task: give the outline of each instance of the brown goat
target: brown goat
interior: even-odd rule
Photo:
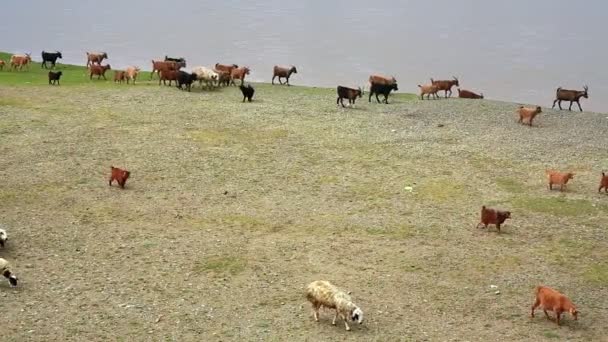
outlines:
[[[87,58],[87,62],[86,66],[88,67],[96,62],[99,66],[103,60],[103,59],[107,59],[108,57],[107,53],[103,52],[97,52],[89,53],[91,52],[86,52]]]
[[[486,229],[490,223],[496,226],[498,233],[500,233],[501,226],[506,220],[511,218],[511,211],[502,211],[485,207],[487,206],[482,206],[481,213],[481,219],[479,224],[478,222],[477,229],[482,224]]]
[[[238,65],[234,64],[224,64],[216,63],[215,65],[215,69],[219,74],[220,70],[222,72],[228,72],[230,75],[232,72],[232,70],[238,68]]]
[[[22,69],[24,65],[29,71],[29,63],[31,63],[31,58],[30,54],[27,54],[23,55],[12,55],[10,59],[10,69],[12,70],[17,68],[18,67],[20,72]]]
[[[349,104],[354,105],[357,97],[361,98],[363,94],[363,90],[359,87],[358,89],[348,88],[349,87],[338,86],[337,89],[338,98],[337,99],[336,104],[341,104],[343,108],[344,107],[346,106],[343,104],[343,99],[346,98],[349,100]]]
[[[420,99],[423,100],[426,93],[427,97],[427,100],[430,100],[430,96],[433,95],[434,99],[438,99],[439,98],[437,94],[439,90],[438,86],[436,85],[417,85],[420,89]]]
[[[218,80],[217,82],[219,86],[225,85],[224,86],[230,86],[231,76],[230,72],[226,71],[223,71],[215,69],[214,71],[218,74]]]
[[[122,169],[111,166],[111,175],[109,179],[109,186],[111,186],[113,181],[116,180],[120,187],[123,189],[125,188],[125,184],[127,180],[130,176],[130,172],[126,170],[122,170]]]
[[[556,98],[554,101],[552,108],[554,108],[556,103],[558,103],[559,109],[562,110],[561,101],[570,101],[569,111],[571,109],[573,102],[577,103],[581,112],[583,111],[579,102],[581,97],[588,98],[588,86],[585,85],[583,91],[571,90],[567,90],[560,87],[556,90]]]
[[[568,297],[549,287],[540,285],[535,288],[535,301],[531,308],[531,318],[535,317],[534,312],[537,307],[541,306],[548,320],[551,319],[547,312],[547,311],[551,311],[555,312],[557,325],[560,326],[560,318],[561,314],[566,312],[571,314],[575,321],[578,319],[578,312],[575,306]]]
[[[455,77],[453,77],[453,80],[433,80],[431,77],[431,82],[433,85],[437,85],[439,89],[439,91],[445,91],[445,98],[448,98],[448,91],[449,93],[449,97],[451,97],[452,93],[451,87],[455,86],[459,87],[459,80]]]
[[[388,77],[380,75],[370,75],[369,80],[370,84],[390,85],[397,83],[395,77]]]
[[[159,87],[161,84],[161,80],[165,86],[166,84],[166,80],[169,80],[169,86],[171,86],[172,81],[176,81],[176,85],[177,84],[178,76],[180,71],[178,70],[163,70],[165,71],[160,71],[159,82]]]
[[[524,119],[527,119],[528,123],[528,124],[531,128],[534,117],[539,114],[543,111],[542,110],[540,106],[535,107],[537,108],[532,108],[521,106],[517,109],[517,113],[519,114],[519,118],[518,123],[524,123]]]
[[[4,60],[0,60],[0,71],[2,71],[5,65],[5,61]]]
[[[601,192],[602,188],[604,188],[606,193],[608,193],[608,175],[606,175],[603,171],[602,173],[602,177],[600,182],[600,186],[598,190],[598,192]]]
[[[140,71],[140,68],[133,66],[129,66],[126,70],[126,80],[128,85],[130,80],[131,81],[135,84],[136,79]]]
[[[152,71],[150,75],[150,80],[152,79],[155,72],[159,75],[159,80],[161,72],[166,71],[177,71],[181,68],[185,66],[185,62],[165,61],[156,61],[152,60]]]
[[[278,81],[282,86],[281,78],[286,78],[286,83],[289,87],[290,86],[289,81],[289,79],[292,73],[297,73],[297,70],[295,66],[292,66],[289,68],[280,67],[275,65],[273,69],[273,70],[272,84],[274,85],[274,81],[275,77],[278,77]]]
[[[574,173],[564,173],[553,170],[546,170],[545,173],[547,174],[548,178],[549,185],[549,189],[552,190],[552,189],[553,184],[560,185],[560,191],[564,191],[564,187],[568,182],[569,180],[574,178]]]
[[[241,68],[236,68],[232,70],[231,75],[231,83],[232,85],[236,85],[234,81],[236,79],[240,79],[241,81],[241,85],[243,85],[244,81],[246,75],[249,75],[250,71],[251,70],[247,67],[239,67]]]
[[[471,91],[463,89],[457,88],[458,92],[459,98],[476,99],[484,99],[484,97],[483,93],[479,94],[477,94]]]
[[[93,75],[97,75],[98,77],[98,81],[102,76],[106,81],[105,73],[106,71],[111,69],[111,67],[108,63],[108,65],[97,65],[91,64],[90,69],[90,79],[92,79]]]
[[[126,81],[126,72],[124,71],[115,71],[114,74],[114,80],[115,84],[117,82],[121,84],[124,81]]]

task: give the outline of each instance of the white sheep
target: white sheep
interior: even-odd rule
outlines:
[[[8,279],[11,286],[12,287],[16,287],[17,285],[18,278],[13,274],[12,273],[10,269],[10,264],[5,259],[1,258],[0,259],[0,272],[4,277]]]
[[[201,66],[196,66],[192,71],[192,73],[196,74],[199,81],[199,83],[202,87],[202,85],[203,80],[208,88],[209,88],[215,85],[215,82],[217,82],[219,77],[218,73],[209,68],[208,68]]]
[[[8,236],[5,230],[1,228],[0,229],[0,247],[4,247],[6,243],[7,239],[8,241]]]
[[[308,285],[306,295],[307,299],[312,303],[315,321],[318,321],[319,308],[323,306],[337,311],[331,324],[335,325],[338,315],[340,315],[344,321],[346,330],[349,332],[350,328],[347,322],[347,317],[354,322],[362,324],[363,320],[363,311],[353,303],[349,295],[336,287],[328,281],[314,281]]]

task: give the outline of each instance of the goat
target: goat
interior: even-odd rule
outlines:
[[[192,72],[196,74],[199,81],[199,83],[202,88],[202,84],[204,81],[207,87],[208,88],[209,88],[213,87],[215,82],[217,82],[219,77],[218,73],[208,68],[201,66],[199,66],[194,68]]]
[[[178,88],[182,90],[182,86],[185,86],[185,89],[189,92],[191,91],[191,87],[193,82],[194,82],[198,79],[198,75],[195,73],[189,73],[182,71],[178,71],[176,82]]]
[[[600,182],[600,186],[598,190],[598,192],[601,192],[602,188],[604,188],[606,193],[608,193],[608,175],[606,175],[603,171],[602,173],[602,177]]]
[[[562,313],[567,312],[571,314],[574,320],[578,320],[578,312],[575,306],[568,297],[549,287],[540,285],[535,288],[535,301],[531,308],[531,316],[533,319],[535,309],[541,306],[548,320],[551,318],[546,311],[551,311],[555,312],[557,325],[560,326],[560,317]]]
[[[86,52],[87,58],[87,62],[86,67],[92,66],[96,62],[99,66],[103,60],[108,58],[108,56],[106,52]]]
[[[346,320],[350,320],[359,324],[363,324],[363,312],[358,306],[353,303],[349,295],[336,287],[328,281],[314,281],[308,285],[306,293],[307,300],[312,304],[314,318],[318,323],[319,310],[321,307],[325,307],[336,310],[336,311],[332,324],[335,325],[338,315],[340,315],[344,322],[346,330],[350,332],[350,328]]]
[[[449,97],[451,97],[452,93],[451,87],[455,86],[459,87],[459,80],[454,76],[453,75],[453,80],[433,80],[431,77],[431,83],[438,86],[438,90],[441,91],[445,91],[445,98],[448,98],[448,91],[449,93]]]
[[[255,90],[249,83],[246,88],[242,83],[239,87],[243,95],[243,101],[244,103],[246,98],[250,103],[252,100],[252,98],[254,94]]]
[[[167,85],[165,81],[169,80],[169,86],[171,86],[173,80],[177,82],[180,71],[178,70],[164,70],[160,72],[159,77],[159,86],[161,85],[161,81],[164,85]]]
[[[0,247],[4,248],[5,245],[8,240],[8,236],[5,230],[1,228],[0,229]]]
[[[181,65],[185,68],[186,66],[186,62],[185,58],[181,57],[177,58],[168,57],[166,54],[164,61],[169,61],[176,62]]]
[[[290,86],[289,81],[289,79],[292,73],[296,73],[297,75],[297,70],[295,66],[291,66],[290,68],[280,67],[275,65],[273,69],[272,85],[273,84],[274,86],[274,81],[275,77],[278,77],[278,81],[282,86],[281,78],[286,78],[286,83],[289,87]]]
[[[231,74],[232,70],[238,68],[238,65],[234,64],[228,65],[217,63],[215,65],[215,70],[218,71],[229,72],[227,73]]]
[[[380,101],[377,95],[381,94],[385,96],[383,102],[388,105],[388,97],[391,91],[393,90],[397,91],[398,89],[397,83],[387,84],[378,84],[372,83],[370,87],[370,92],[368,102],[371,102],[371,98],[375,93],[378,104]]]
[[[397,80],[393,77],[388,77],[380,75],[370,75],[369,79],[369,83],[372,84],[382,84],[386,85],[395,84],[397,83]]]
[[[250,71],[251,70],[247,67],[242,67],[238,68],[232,69],[231,74],[231,83],[232,85],[236,85],[234,81],[236,79],[242,80],[241,81],[241,85],[245,84],[244,83],[245,75],[249,75]]]
[[[338,96],[337,99],[336,104],[341,104],[344,109],[345,105],[343,103],[343,98],[347,98],[349,102],[349,104],[354,105],[357,97],[361,98],[363,94],[363,92],[361,88],[355,89],[342,86],[338,86],[337,88],[337,92]]]
[[[2,71],[5,65],[6,64],[4,60],[0,60],[0,71]]]
[[[115,84],[117,82],[121,84],[124,82],[122,81],[126,81],[126,72],[124,71],[115,71],[114,76],[114,80]]]
[[[458,92],[458,96],[459,98],[476,99],[484,99],[484,97],[483,93],[479,94],[477,94],[471,91],[458,88],[457,87]]]
[[[489,224],[494,224],[496,227],[499,234],[500,232],[501,226],[506,220],[511,218],[511,211],[503,211],[485,207],[487,206],[482,206],[481,213],[481,218],[476,228],[479,228],[480,225],[483,225],[486,230]]]
[[[130,171],[124,170],[111,166],[111,175],[109,179],[109,186],[111,186],[113,181],[116,180],[116,181],[123,190],[125,188],[125,184],[127,180],[130,176]]]
[[[102,76],[106,81],[105,73],[107,70],[111,70],[111,66],[109,64],[107,65],[97,65],[91,64],[90,69],[90,79],[92,79],[93,75],[97,75],[98,77],[98,81]]]
[[[158,73],[160,79],[160,76],[161,72],[166,71],[175,71],[185,66],[185,62],[167,61],[158,61],[152,60],[152,71],[150,75],[150,79],[151,81],[155,72]]]
[[[24,55],[12,55],[10,59],[11,70],[12,70],[18,67],[20,72],[22,70],[23,66],[26,66],[29,71],[29,64],[32,60],[31,61],[31,56],[28,52]]]
[[[430,84],[432,85],[417,85],[420,89],[420,99],[423,100],[426,93],[427,97],[427,100],[430,100],[430,96],[433,95],[434,99],[438,99],[439,98],[437,94],[439,90],[439,89],[437,85]]]
[[[0,272],[3,276],[9,280],[9,283],[11,287],[15,287],[17,286],[18,278],[12,273],[11,268],[9,262],[2,258],[0,258]]]
[[[50,62],[51,64],[51,68],[53,68],[56,66],[56,62],[58,58],[61,60],[62,56],[61,52],[51,52],[53,53],[42,51],[41,56],[42,54],[42,59],[41,68],[47,68],[46,62]]]
[[[49,85],[53,85],[55,84],[60,85],[59,81],[62,75],[62,71],[55,72],[51,71],[49,71],[48,76],[49,81]]]
[[[520,123],[524,124],[524,119],[527,119],[528,123],[528,124],[531,128],[533,121],[535,117],[536,116],[542,112],[542,108],[539,106],[533,108],[521,106],[517,109],[517,113],[519,114],[519,118],[518,123]]]
[[[556,99],[554,100],[552,108],[554,108],[556,103],[558,104],[560,110],[562,110],[561,101],[570,101],[569,112],[571,109],[573,102],[577,103],[581,112],[583,111],[579,101],[581,97],[588,98],[588,86],[585,85],[583,88],[583,91],[571,90],[567,90],[560,87],[556,90]]]
[[[560,191],[563,191],[565,186],[568,182],[569,180],[574,178],[574,173],[568,172],[570,173],[564,173],[553,170],[546,170],[545,172],[548,177],[549,187],[551,191],[554,184],[559,185],[560,185]]]
[[[230,84],[231,79],[230,72],[218,70],[214,70],[218,75],[218,86],[229,86]]]
[[[135,84],[136,79],[140,71],[140,68],[133,66],[129,66],[126,70],[126,80],[128,85],[130,80],[131,81]]]

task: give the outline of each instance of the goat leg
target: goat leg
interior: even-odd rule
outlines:
[[[583,110],[582,109],[579,101],[576,101],[576,102],[578,105],[580,111],[582,112]]]
[[[571,106],[572,108],[573,101],[570,101],[569,111],[571,111]]]

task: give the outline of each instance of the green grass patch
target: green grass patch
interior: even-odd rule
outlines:
[[[598,206],[594,207],[591,201],[579,199],[568,199],[561,197],[517,197],[512,200],[512,204],[516,207],[522,209],[545,214],[565,217],[569,217],[587,215],[592,215],[598,212],[599,208]]]
[[[195,263],[193,270],[196,274],[206,273],[210,273],[218,275],[228,274],[233,276],[238,274],[244,271],[246,267],[246,263],[244,259],[238,257],[232,256],[213,256],[204,259]]]
[[[254,147],[258,144],[271,143],[288,136],[288,131],[285,129],[276,129],[258,130],[253,128],[249,129],[245,128],[222,128],[220,129],[206,129],[190,132],[190,136],[196,141],[206,146],[213,147],[220,147],[232,145],[242,145]]]
[[[525,190],[525,186],[521,183],[513,179],[509,178],[499,178],[495,180],[498,187],[507,192],[516,194],[523,193]]]
[[[400,225],[383,227],[369,227],[365,229],[368,234],[374,236],[380,236],[393,238],[400,239],[407,239],[415,236],[417,232],[416,228],[412,226],[405,224]]]
[[[593,265],[587,268],[583,274],[583,277],[588,281],[594,283],[598,285],[608,286],[608,264],[604,263]]]
[[[418,186],[415,190],[416,197],[426,200],[443,203],[458,199],[464,198],[466,196],[464,188],[464,184],[457,180],[453,179],[435,178],[427,181]]]
[[[552,339],[556,339],[560,338],[560,335],[552,331],[545,331],[543,334],[544,337]]]

